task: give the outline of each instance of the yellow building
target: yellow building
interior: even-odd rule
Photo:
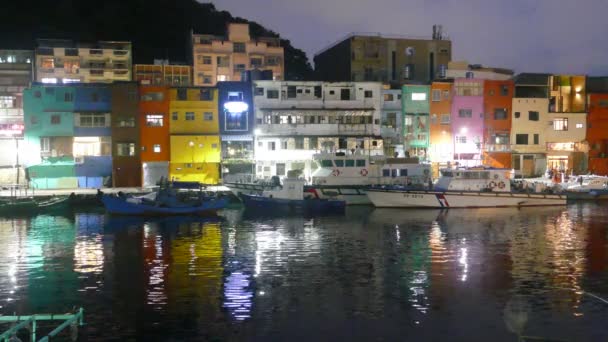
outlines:
[[[170,133],[170,178],[179,181],[195,181],[207,184],[215,184],[219,183],[220,171],[221,147],[219,132],[219,124],[217,106],[217,89],[211,88],[171,88],[170,93],[170,123],[169,127]]]
[[[248,70],[272,70],[274,80],[284,80],[284,50],[278,38],[260,37],[253,39],[250,34],[248,24],[230,23],[227,28],[226,37],[202,34],[191,34],[193,71],[194,75],[193,82],[195,86],[214,86],[216,82],[227,81],[241,81],[241,73]]]

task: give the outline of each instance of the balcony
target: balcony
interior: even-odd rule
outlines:
[[[366,124],[259,124],[255,127],[260,128],[261,136],[287,136],[291,137],[296,136],[333,136],[376,136],[380,135],[380,128],[378,125]]]
[[[486,144],[485,147],[486,152],[511,152],[511,145],[509,144]]]

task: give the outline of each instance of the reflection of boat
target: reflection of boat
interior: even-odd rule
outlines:
[[[41,213],[48,213],[68,209],[70,206],[69,196],[62,196],[60,197],[53,197],[46,199],[39,199],[31,197],[23,198],[13,198],[0,200],[0,214],[7,214],[26,213],[30,214]]]
[[[102,201],[108,212],[112,214],[131,215],[158,216],[181,215],[192,215],[213,214],[218,210],[225,208],[228,203],[228,199],[205,194],[200,184],[195,182],[169,182],[165,180],[161,180],[160,186],[157,192],[147,195],[139,197],[129,197],[122,195],[102,195]]]
[[[441,169],[441,176],[433,190],[425,191],[420,191],[395,188],[376,188],[368,190],[368,196],[376,207],[415,207],[438,208],[467,208],[545,206],[566,205],[566,196],[539,192],[512,192],[508,175],[511,170],[483,168],[470,168],[468,169]]]
[[[304,192],[304,180],[296,178],[287,178],[283,180],[283,185],[277,188],[263,191],[261,195],[253,195],[241,194],[241,197],[247,209],[252,209],[264,211],[272,211],[280,213],[313,213],[317,214],[334,213],[344,213],[346,203],[341,200],[321,198],[310,192]]]

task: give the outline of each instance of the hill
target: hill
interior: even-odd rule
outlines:
[[[265,28],[260,24],[238,17],[233,17],[228,11],[218,11],[213,4],[202,4],[192,0],[81,0],[29,1],[10,1],[4,4],[0,16],[0,48],[7,49],[12,48],[33,49],[37,38],[52,38],[71,39],[84,42],[100,40],[125,40],[133,42],[133,55],[134,63],[151,63],[154,58],[163,58],[178,61],[186,61],[189,32],[224,35],[227,22],[242,22],[250,23],[250,31],[253,37],[262,36],[280,37],[278,34]],[[309,79],[313,73],[305,52],[292,46],[289,40],[281,39],[285,52],[286,80]]]

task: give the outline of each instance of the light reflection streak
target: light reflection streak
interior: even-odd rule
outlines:
[[[252,304],[253,292],[250,288],[250,275],[239,272],[234,272],[227,276],[224,285],[224,300],[223,307],[227,309],[232,317],[237,320],[241,321],[251,317],[250,313],[252,308]]]

